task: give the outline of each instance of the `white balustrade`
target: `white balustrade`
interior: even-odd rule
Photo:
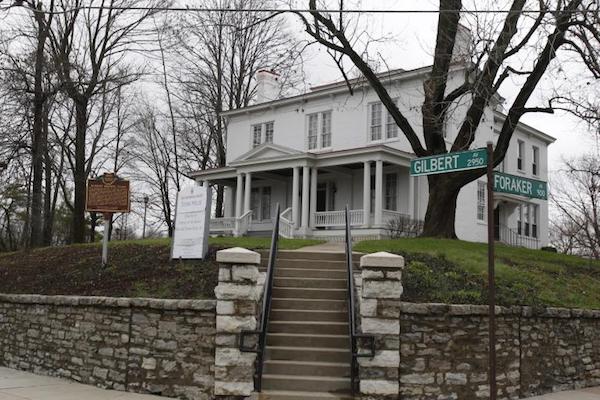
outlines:
[[[292,208],[287,208],[280,216],[280,220],[279,233],[281,237],[286,238],[293,238],[294,228],[292,217]]]
[[[234,217],[224,217],[222,218],[212,218],[210,221],[210,231],[217,233],[228,233],[232,232],[235,228],[235,224],[236,218]]]
[[[315,227],[345,227],[345,211],[332,211],[316,212],[314,215]],[[363,209],[359,210],[349,210],[350,224],[352,226],[363,225]]]
[[[382,209],[382,223],[385,225],[389,223],[390,221],[402,218],[410,219],[410,215],[397,211],[384,209],[383,211]]]

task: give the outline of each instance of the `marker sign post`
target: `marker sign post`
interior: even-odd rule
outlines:
[[[212,197],[210,187],[206,186],[194,186],[182,189],[178,194],[175,215],[175,229],[173,238],[171,255],[173,259],[204,259],[208,250],[208,242],[210,221],[211,199]]]
[[[106,266],[108,262],[108,239],[111,219],[114,213],[130,213],[130,190],[129,181],[120,179],[115,173],[105,173],[102,177],[88,180],[87,184],[86,199],[86,211],[102,213],[104,221],[103,243],[102,252],[102,267]]]

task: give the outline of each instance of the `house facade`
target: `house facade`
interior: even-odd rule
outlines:
[[[255,105],[222,113],[227,120],[227,167],[196,172],[191,175],[202,184],[223,185],[225,189],[225,217],[211,220],[211,233],[241,235],[250,234],[261,235],[271,231],[277,203],[281,208],[281,235],[287,237],[307,237],[344,240],[344,207],[349,206],[353,235],[357,239],[389,237],[391,224],[408,227],[405,235],[415,234],[420,221],[424,219],[428,198],[427,177],[412,177],[409,172],[410,161],[415,157],[408,142],[368,84],[359,80],[352,81],[353,91],[351,95],[345,82],[338,82],[313,88],[308,94],[275,100],[269,99],[269,91],[275,87],[276,75],[261,70],[259,80],[259,100]],[[497,193],[494,223],[498,240],[527,247],[538,247],[548,244],[548,201]],[[547,148],[555,139],[525,124],[518,125],[504,162],[497,167],[499,171],[534,179],[547,180]],[[463,187],[459,195],[456,214],[456,233],[461,240],[486,241],[487,222],[485,187],[486,181],[484,177]],[[429,67],[410,71],[396,70],[381,74],[381,79],[400,109],[418,133],[421,126],[422,89]],[[472,148],[484,147],[487,141],[496,139],[504,118],[499,99],[486,109]],[[449,114],[445,134],[449,149],[468,105],[459,99]],[[464,70],[457,66],[450,72],[449,91],[464,80]]]

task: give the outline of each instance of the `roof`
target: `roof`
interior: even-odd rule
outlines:
[[[527,133],[536,137],[544,142],[548,144],[554,143],[556,140],[556,138],[526,124],[520,121],[516,127]],[[495,119],[501,123],[503,123],[507,115],[499,111],[494,111],[494,115]]]

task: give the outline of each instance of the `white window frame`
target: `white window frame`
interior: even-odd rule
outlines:
[[[526,162],[525,155],[525,142],[522,140],[517,140],[517,170],[522,171],[524,171],[525,166]]]
[[[332,113],[329,109],[329,111],[324,111],[319,114],[320,120],[320,140],[321,148],[327,148],[331,147],[332,131]],[[325,123],[328,122],[328,124]]]
[[[251,138],[252,148],[256,148],[262,144],[262,125],[264,124],[260,123],[262,124],[253,124],[251,128]]]
[[[319,120],[318,113],[315,113],[307,115],[307,146],[308,150],[313,150],[318,148],[318,142]],[[314,125],[313,123],[314,120]]]
[[[251,125],[251,143],[253,149],[263,144],[268,143],[273,143],[274,133],[274,121],[266,121],[268,122],[263,122]],[[270,137],[268,137],[267,130],[268,126],[271,126]],[[257,133],[256,128],[260,128],[260,131],[258,135],[258,141],[256,134]]]
[[[264,143],[273,143],[274,135],[274,121],[269,121],[264,124]]]
[[[486,220],[486,214],[487,192],[487,183],[483,181],[477,181],[476,204],[476,217],[478,221],[485,222]]]
[[[272,190],[271,186],[258,186],[251,189],[251,209],[253,212],[252,216],[252,220],[256,222],[267,222],[271,220],[272,206]],[[265,219],[265,197],[268,191],[269,200],[268,209],[269,215]],[[255,193],[257,193],[257,197],[254,197]],[[256,198],[256,203],[253,202]],[[256,207],[252,207],[254,204]]]
[[[539,147],[535,146],[532,146],[532,175],[537,176],[541,175],[540,174],[540,165],[539,161],[540,157],[540,151]]]
[[[326,110],[313,113],[307,115],[306,125],[307,139],[307,150],[315,150],[329,148],[332,146],[332,110]],[[326,121],[326,116],[328,116],[328,121]]]
[[[368,108],[369,111],[368,116],[368,124],[369,128],[368,133],[369,141],[374,142],[383,140],[384,129],[383,112],[383,104],[380,102],[375,102],[373,103],[369,103]],[[374,107],[378,107],[379,120],[377,125],[375,124],[374,115]],[[374,133],[377,129],[378,131],[377,137],[374,137]]]

